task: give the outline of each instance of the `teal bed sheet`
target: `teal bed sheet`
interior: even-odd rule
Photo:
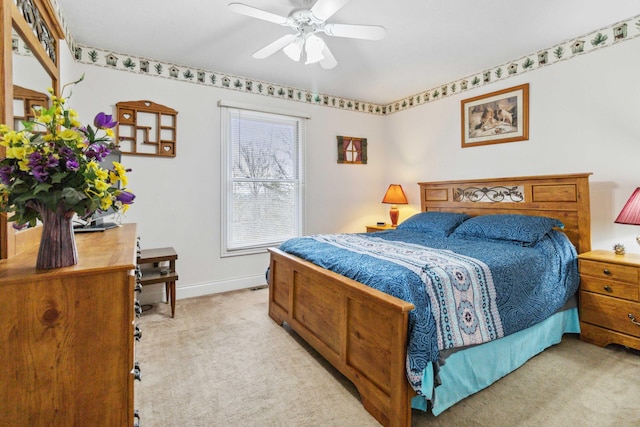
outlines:
[[[428,366],[423,375],[422,389],[423,395],[414,396],[411,407],[424,411],[428,411],[428,400],[431,401],[431,412],[436,416],[463,399],[487,387],[499,379],[520,367],[527,361],[547,348],[560,342],[565,333],[580,333],[578,309],[574,307],[557,313],[538,324],[500,339],[455,352],[449,355],[439,370],[440,384],[434,388],[433,364]]]

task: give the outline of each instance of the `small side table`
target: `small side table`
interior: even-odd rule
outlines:
[[[394,227],[390,224],[386,223],[383,225],[366,225],[366,231],[367,233],[394,229],[397,227]]]
[[[137,262],[140,267],[142,275],[139,282],[142,286],[160,283],[165,283],[165,291],[167,298],[167,303],[171,303],[171,317],[173,318],[175,314],[175,306],[176,284],[178,277],[175,264],[178,256],[174,248],[170,247],[165,248],[145,249],[139,251]],[[160,266],[160,262],[168,262],[169,266]]]

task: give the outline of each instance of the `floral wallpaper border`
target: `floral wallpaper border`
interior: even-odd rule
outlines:
[[[331,95],[312,92],[305,89],[296,88],[215,71],[199,69],[91,47],[76,43],[67,24],[56,0],[50,0],[63,28],[68,46],[77,62],[180,81],[278,98],[352,111],[381,115],[390,114],[442,99],[464,91],[494,83],[607,47],[640,36],[640,15],[578,37],[565,41],[554,46],[466,77],[432,88],[385,105]]]
[[[486,85],[538,69],[613,45],[640,36],[640,15],[576,38],[565,41],[550,48],[539,51],[461,79],[419,93],[394,102],[385,106],[385,114],[389,114],[441,99],[467,90]]]

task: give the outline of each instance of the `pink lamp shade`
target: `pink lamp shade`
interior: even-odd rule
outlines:
[[[640,188],[636,188],[631,197],[630,197],[614,222],[617,223],[623,224],[640,225]]]
[[[391,184],[388,188],[381,203],[391,204],[390,213],[391,222],[393,227],[397,226],[399,216],[399,212],[397,206],[399,204],[408,204],[406,196],[400,184]]]
[[[640,225],[640,188],[636,188],[632,195],[630,197],[614,222],[622,224]],[[640,235],[635,238],[637,242],[640,246]]]

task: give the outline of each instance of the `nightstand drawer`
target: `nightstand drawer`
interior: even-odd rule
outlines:
[[[611,280],[622,281],[633,284],[638,284],[638,269],[637,267],[600,262],[585,260],[579,260],[579,270],[581,275],[587,275],[602,279]]]
[[[633,301],[639,301],[639,286],[636,284],[632,284],[608,280],[604,280],[588,276],[582,275],[580,283],[580,290],[597,293],[617,298],[620,298]]]
[[[627,301],[588,292],[581,291],[580,295],[581,321],[600,326],[604,328],[620,332],[631,335],[635,337],[640,337],[640,326],[634,324],[629,316],[631,314],[636,320],[636,322],[640,322],[640,303]]]

